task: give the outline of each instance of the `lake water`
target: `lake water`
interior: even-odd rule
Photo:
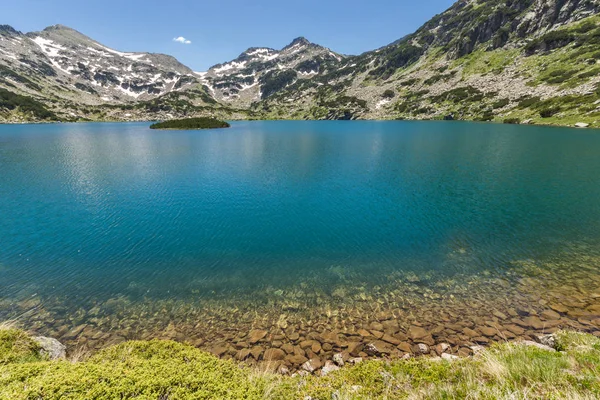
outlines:
[[[233,122],[231,129],[204,131],[152,131],[146,123],[108,123],[0,126],[0,320],[14,319],[28,329],[94,348],[126,339],[160,337],[186,340],[205,348],[224,343],[215,353],[234,357],[238,348],[227,347],[253,329],[267,330],[272,341],[286,343],[292,331],[305,338],[313,332],[334,332],[351,341],[361,328],[379,332],[382,324],[411,345],[420,340],[409,332],[411,326],[423,327],[435,342],[449,341],[457,350],[468,345],[568,327],[597,333],[600,321],[600,133],[590,130],[453,122],[286,122]],[[476,328],[486,325],[497,330],[495,335]],[[315,353],[325,357],[336,348]]]

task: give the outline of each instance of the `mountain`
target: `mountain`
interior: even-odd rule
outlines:
[[[165,119],[176,117],[210,115],[226,118],[361,119],[459,119],[561,124],[584,122],[600,126],[600,2],[589,0],[460,0],[444,12],[435,16],[415,32],[379,49],[356,56],[344,56],[299,37],[281,50],[259,47],[248,49],[234,60],[217,65],[202,73],[194,72],[170,56],[146,53],[129,53],[113,50],[67,27],[53,26],[41,32],[23,34],[7,26],[0,27],[0,118],[15,121],[27,119],[86,119],[106,120]]]
[[[436,119],[502,120],[506,119],[546,123],[570,123],[577,119],[597,124],[600,74],[598,45],[600,38],[600,2],[583,0],[460,0],[445,12],[434,17],[414,33],[378,50],[345,59],[338,69],[315,79],[310,91],[292,87],[261,103],[257,109],[275,117],[309,118]]]
[[[280,50],[276,50],[269,48],[251,48],[242,53],[238,58],[227,63],[215,65],[202,75],[202,80],[208,87],[215,98],[220,101],[242,107],[249,107],[253,102],[258,102],[299,81],[308,80],[335,70],[345,57],[326,48],[310,42],[306,38],[301,37],[295,39],[287,46]]]
[[[131,104],[148,101],[172,92],[189,90],[200,85],[198,77],[194,72],[170,56],[161,54],[122,52],[109,48],[74,30],[60,25],[51,26],[42,31],[24,34],[6,25],[0,27],[0,85],[21,95],[28,95],[47,104],[49,108],[54,108],[58,114],[61,109],[69,111],[60,119],[82,116],[94,117],[98,113],[97,106],[105,106]],[[206,103],[215,102],[210,96],[206,95]]]

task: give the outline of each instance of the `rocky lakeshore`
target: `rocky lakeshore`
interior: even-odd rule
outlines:
[[[91,356],[52,357],[56,349],[48,338],[34,338],[17,329],[0,325],[0,399],[76,399],[87,398],[120,399],[149,398],[170,400],[196,398],[209,399],[285,399],[295,398],[307,400],[346,399],[429,399],[462,398],[494,399],[505,398],[557,399],[568,398],[597,398],[600,393],[600,339],[588,334],[566,331],[541,337],[542,343],[523,341],[499,344],[479,351],[472,357],[459,358],[443,353],[443,357],[423,357],[391,361],[368,360],[339,368],[330,362],[317,373],[295,373],[290,376],[217,358],[192,346],[171,341],[130,341],[106,348]]]
[[[4,321],[17,314],[19,325],[39,335],[57,338],[70,348],[91,352],[130,340],[168,339],[187,343],[223,358],[286,374],[324,373],[344,365],[371,359],[391,360],[418,356],[445,357],[463,357],[472,355],[484,346],[507,341],[541,341],[540,337],[564,329],[586,332],[600,337],[600,276],[597,257],[571,255],[542,262],[520,261],[501,277],[486,273],[476,276],[458,275],[446,280],[426,274],[389,275],[388,284],[367,288],[345,283],[327,291],[310,281],[286,290],[269,288],[245,297],[240,293],[213,293],[194,302],[180,299],[157,300],[153,299],[133,300],[123,296],[83,307],[66,314],[67,299],[47,299],[43,301],[35,297],[18,303],[16,308],[7,298],[0,301]]]

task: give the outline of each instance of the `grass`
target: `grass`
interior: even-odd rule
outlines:
[[[506,343],[493,346],[476,357],[450,361],[423,358],[394,361],[366,361],[351,367],[345,367],[326,376],[288,377],[238,365],[231,361],[221,360],[188,345],[167,341],[132,341],[108,348],[82,361],[47,361],[38,356],[36,344],[22,331],[8,328],[0,330],[0,399],[158,399],[163,400],[188,399],[356,399],[595,399],[600,397],[600,339],[588,334],[569,332],[558,332],[556,340],[560,352],[553,352],[535,347]]]
[[[453,64],[453,69],[459,66],[463,67],[462,73],[464,78],[476,74],[485,75],[491,73],[497,74],[502,72],[505,68],[514,63],[515,58],[519,55],[520,49],[498,49],[491,51],[487,51],[480,49],[468,55],[458,59]]]

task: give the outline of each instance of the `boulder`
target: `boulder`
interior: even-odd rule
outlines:
[[[579,122],[575,124],[575,127],[580,128],[585,128],[589,127],[589,124],[587,123]]]
[[[66,358],[66,346],[61,343],[57,340],[53,338],[40,336],[32,338],[40,347],[40,354],[44,357],[46,357],[51,360],[57,360]]]
[[[296,365],[301,365],[307,361],[308,359],[304,356],[300,354],[290,354],[285,357],[285,360],[291,364]]]
[[[321,361],[317,358],[314,358],[307,361],[303,364],[302,365],[302,369],[310,373],[311,373],[319,369],[322,365]]]
[[[429,353],[429,348],[426,344],[422,343],[420,343],[415,346],[415,353],[425,354]]]
[[[390,354],[392,350],[390,346],[386,342],[380,341],[375,341],[366,345],[365,350],[368,354],[375,355],[386,354]]]
[[[548,334],[546,335],[537,335],[535,338],[539,343],[548,347],[552,348],[556,348],[556,337],[552,334]]]

